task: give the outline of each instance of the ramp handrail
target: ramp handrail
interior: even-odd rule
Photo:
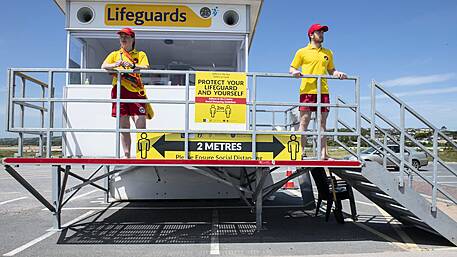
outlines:
[[[324,104],[319,96],[317,103],[277,102],[257,101],[256,94],[258,87],[257,78],[293,78],[290,74],[278,73],[246,72],[246,76],[253,81],[250,85],[251,91],[246,105],[252,109],[249,122],[250,129],[243,131],[220,131],[190,130],[189,125],[189,105],[196,103],[189,98],[190,85],[189,80],[190,75],[194,75],[199,71],[155,70],[146,70],[134,71],[130,70],[114,71],[107,71],[103,69],[47,68],[10,68],[8,72],[8,102],[7,131],[21,134],[18,144],[18,155],[23,156],[23,133],[46,135],[46,156],[51,158],[51,141],[53,133],[60,132],[111,132],[116,133],[116,157],[120,158],[120,132],[166,132],[183,133],[185,137],[185,159],[188,158],[189,133],[203,133],[252,134],[252,159],[256,159],[256,134],[292,134],[317,136],[318,153],[321,149],[320,140],[323,136],[332,136],[336,134],[348,136],[360,136],[360,124],[357,124],[356,132],[345,132],[345,133],[315,130],[302,132],[294,131],[266,131],[258,130],[256,118],[259,106],[293,107],[302,106],[345,108],[355,108],[358,116],[359,112],[360,94],[358,77],[350,77],[346,80],[355,81],[355,104],[348,105]],[[185,87],[186,93],[185,100],[178,101],[156,100],[120,99],[120,80],[118,78],[117,99],[71,99],[55,97],[55,85],[54,78],[56,74],[87,73],[99,73],[116,74],[119,78],[121,74],[134,72],[145,74],[171,74],[185,75]],[[180,130],[126,129],[120,128],[120,102],[179,104],[185,105],[185,128]],[[54,103],[85,102],[110,103],[117,103],[116,127],[111,129],[77,128],[58,128],[54,126],[55,109]],[[14,120],[14,106],[19,105],[31,107],[30,102],[41,103],[44,111],[48,113],[46,123],[43,115],[40,128],[24,128],[24,116],[20,116],[20,125],[16,126]],[[17,97],[15,91],[15,77],[21,77],[42,86],[43,90],[41,97],[27,97],[23,94]],[[338,79],[332,76],[304,75],[301,78],[316,78],[318,82],[318,95],[321,94],[321,79]],[[40,81],[24,73],[45,73],[48,77],[48,83]],[[318,124],[322,118],[319,111],[316,119]],[[40,155],[43,156],[42,151],[43,147],[40,143]],[[25,91],[25,83],[21,90]],[[47,103],[48,109],[44,108]],[[319,154],[316,159],[320,159]]]
[[[361,140],[378,151],[383,154],[383,165],[386,169],[386,161],[387,159],[400,168],[401,163],[401,159],[405,159],[403,154],[398,155],[387,146],[387,137],[395,144],[400,144],[397,138],[396,138],[387,131],[383,129],[377,124],[373,122],[370,118],[363,114],[361,114],[361,118],[369,124],[375,127],[375,131],[378,131],[382,133],[384,138],[383,143],[374,137],[366,138],[361,135]],[[412,165],[411,160],[408,160],[402,163],[408,170],[403,171],[409,176],[411,185],[413,177],[413,173],[418,176],[431,186],[432,186],[432,192],[435,190],[440,193],[456,205],[457,203],[457,199],[452,195],[438,185],[436,184],[436,180],[431,180],[423,174]],[[406,132],[405,134],[408,138],[415,143],[422,149],[433,157],[437,157],[434,159],[453,173],[452,168],[448,165],[437,155],[431,154],[431,152]],[[437,198],[436,194],[431,193],[432,203],[431,210],[436,212],[436,202]],[[356,156],[356,154],[349,149],[344,143],[337,139],[337,135],[335,141],[345,148],[347,151]],[[338,123],[342,125],[349,130],[353,130],[353,128],[337,117]],[[387,123],[397,130],[401,129],[392,122],[386,118],[388,120]],[[345,101],[338,97],[338,102],[345,104]],[[434,173],[436,170],[436,163],[434,163]],[[350,110],[355,111],[354,109],[350,108]],[[406,148],[405,150],[409,152]]]
[[[404,181],[405,167],[408,167],[411,171],[419,176],[432,186],[432,203],[431,207],[432,211],[436,211],[437,191],[443,192],[438,186],[438,177],[437,173],[438,163],[440,164],[455,177],[457,177],[457,172],[442,160],[438,155],[438,136],[440,136],[455,149],[457,149],[457,144],[436,127],[430,122],[399,98],[387,90],[379,83],[373,80],[371,84],[371,118],[369,122],[371,127],[370,132],[370,138],[377,141],[375,131],[380,129],[376,124],[376,118],[379,118],[390,126],[396,131],[400,133],[399,142],[395,141],[400,147],[400,151],[399,155],[400,159],[400,163],[399,167],[400,171],[398,176],[399,180],[399,186],[404,187]],[[424,179],[420,172],[410,165],[405,158],[405,139],[407,139],[414,143],[417,147],[425,152],[433,158],[433,173],[432,182],[428,179]],[[405,124],[405,115],[407,114],[412,115],[433,131],[433,153],[429,150],[406,131]],[[380,112],[376,108],[376,98],[381,96],[393,100],[400,106],[400,124],[398,125]],[[457,203],[454,197],[448,194],[443,194],[456,205]],[[377,90],[381,91],[382,95],[377,95]],[[383,148],[389,150],[386,145],[383,144]],[[412,180],[412,176],[410,176],[410,180]]]

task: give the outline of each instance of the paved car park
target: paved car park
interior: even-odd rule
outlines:
[[[158,201],[105,203],[103,193],[93,188],[84,188],[63,210],[63,224],[67,227],[60,232],[51,230],[52,216],[46,209],[5,172],[0,172],[0,245],[0,254],[6,256],[205,256],[211,255],[232,256],[300,256],[304,255],[345,254],[369,256],[397,253],[408,254],[412,256],[432,255],[437,256],[451,256],[457,253],[452,245],[442,237],[414,228],[402,226],[374,204],[356,191],[356,198],[359,217],[357,223],[348,218],[344,225],[338,225],[332,215],[330,222],[325,222],[322,211],[318,217],[314,217],[314,210],[305,210],[301,207],[300,190],[286,190],[278,192],[265,204],[264,219],[264,230],[255,232],[255,216],[250,209],[237,200],[225,201]],[[51,186],[50,168],[32,167],[25,169],[21,168],[21,173],[41,192],[49,199]],[[439,177],[449,187],[457,187],[456,180],[440,170]],[[431,170],[428,165],[420,170],[428,176]],[[80,168],[75,171],[80,175],[88,171]],[[346,202],[343,210],[350,210]]]

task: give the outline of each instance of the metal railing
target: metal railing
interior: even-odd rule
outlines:
[[[439,188],[437,178],[437,173],[438,163],[454,176],[457,176],[457,172],[442,160],[438,155],[438,135],[457,151],[457,144],[454,142],[440,130],[403,101],[388,91],[381,85],[375,81],[372,81],[371,90],[372,99],[371,104],[371,138],[375,140],[375,125],[377,117],[400,133],[399,143],[400,147],[400,155],[399,186],[404,186],[405,168],[406,166],[412,172],[424,179],[425,177],[418,170],[407,163],[402,153],[404,153],[405,139],[415,143],[413,144],[433,158],[433,169],[432,182],[427,179],[424,180],[432,186],[432,211],[436,211],[437,192],[439,191],[455,204],[457,204],[457,200],[452,196]],[[422,144],[406,131],[405,124],[405,118],[406,114],[411,115],[429,128],[433,130],[433,153]],[[400,108],[400,124],[396,125],[393,121],[384,115],[376,109],[377,97],[377,90],[383,93],[381,96],[386,97],[394,101]],[[409,175],[411,180],[413,176]]]
[[[432,187],[431,200],[431,211],[436,211],[437,199],[437,192],[438,192],[455,204],[457,204],[457,199],[451,194],[438,185],[437,176],[438,163],[453,175],[457,177],[457,172],[438,156],[438,136],[444,139],[453,149],[457,150],[457,144],[431,123],[403,101],[388,91],[378,83],[372,80],[371,89],[371,118],[362,114],[359,117],[369,124],[369,137],[365,137],[361,135],[360,139],[366,144],[377,150],[383,157],[383,166],[387,169],[387,161],[391,162],[399,168],[399,187],[405,187],[405,175],[407,175],[409,180],[409,185],[412,189],[414,176],[418,176],[424,181]],[[431,151],[406,131],[405,120],[406,114],[412,115],[433,131],[433,150]],[[431,180],[414,167],[411,161],[411,151],[404,146],[407,139],[417,147],[433,158],[433,171]],[[381,97],[392,100],[398,105],[400,112],[400,120],[398,125],[386,116],[376,109],[377,97]],[[396,136],[380,126],[376,121],[378,118],[391,127],[400,136]],[[337,117],[337,123],[335,129],[340,125],[347,129],[353,129],[346,123]],[[395,144],[401,148],[398,154],[388,147],[388,144]],[[342,142],[338,140],[338,136],[335,136],[335,141],[349,150]],[[344,100],[338,98],[337,103],[346,104]],[[378,89],[383,94],[376,95]],[[360,158],[359,154],[351,152],[351,154],[356,155]],[[354,113],[357,110],[350,108]],[[380,135],[381,140],[376,135]],[[405,152],[410,153],[405,156]]]
[[[256,127],[265,127],[270,128],[273,130],[277,130],[282,131],[280,130],[291,131],[297,131],[300,124],[300,115],[298,109],[299,109],[298,105],[293,107],[290,107],[285,110],[268,110],[258,109],[256,113],[267,113],[271,114],[271,123],[258,123]],[[316,112],[312,112],[310,120],[311,128],[305,131],[317,131],[316,116]],[[317,140],[316,136],[314,136],[310,139],[312,144],[311,149],[313,156],[316,156],[317,152],[316,146]],[[283,123],[277,123],[277,116],[282,114]],[[292,117],[294,117],[297,119],[292,120]],[[334,129],[335,132],[338,132],[338,130]],[[354,129],[352,133],[356,133]],[[293,112],[296,110],[296,113]]]
[[[198,71],[150,70],[140,70],[141,74],[152,74],[185,75],[185,100],[120,99],[120,76],[125,73],[132,73],[132,70],[114,71],[108,72],[102,69],[75,69],[53,68],[13,68],[8,70],[8,102],[7,131],[19,134],[18,147],[18,155],[23,156],[23,138],[24,134],[40,135],[40,155],[43,156],[43,146],[46,150],[46,157],[51,157],[51,140],[54,133],[77,132],[110,132],[116,134],[116,157],[120,158],[120,132],[142,132],[183,133],[185,140],[185,158],[188,159],[189,145],[189,134],[195,133],[232,134],[250,134],[252,138],[252,159],[256,159],[256,141],[257,135],[266,134],[291,134],[313,136],[317,137],[317,149],[319,153],[322,147],[320,143],[323,136],[360,136],[360,117],[356,118],[356,132],[322,131],[316,129],[312,131],[276,131],[258,130],[257,114],[261,108],[266,106],[281,107],[289,107],[284,111],[287,113],[294,108],[301,106],[305,106],[338,108],[351,108],[356,110],[356,115],[360,116],[360,93],[359,78],[350,76],[347,80],[354,81],[355,89],[355,104],[329,104],[321,103],[321,97],[317,97],[317,103],[276,102],[258,101],[256,93],[259,89],[258,78],[293,78],[290,74],[250,72],[245,74],[251,79],[249,99],[246,104],[250,108],[249,129],[242,131],[191,130],[189,124],[189,106],[195,104],[194,100],[190,98],[190,90],[189,75],[195,75]],[[185,124],[184,129],[176,130],[132,129],[121,129],[120,124],[120,104],[128,102],[159,104],[180,104],[185,105]],[[114,74],[118,77],[117,98],[113,99],[59,98],[55,97],[55,86],[54,79],[57,74],[63,74],[67,75],[73,73],[99,73]],[[55,110],[55,103],[117,103],[115,128],[109,129],[83,128],[58,128],[54,126]],[[40,122],[41,127],[29,128],[24,127],[24,112],[25,108],[39,109],[41,113]],[[25,97],[26,81],[42,87],[42,93],[40,97]],[[305,75],[301,78],[315,78],[318,82],[318,95],[321,94],[322,79],[338,79],[331,76]],[[32,73],[46,73],[48,78],[46,83],[27,74]],[[21,106],[19,118],[19,126],[15,125],[15,109],[17,105]],[[19,76],[22,80],[19,97],[16,93],[16,80]],[[322,118],[321,113],[317,112],[316,121],[319,125]],[[47,142],[43,145],[44,136]],[[291,125],[284,125],[284,127],[291,127]],[[319,154],[316,159],[320,159]]]
[[[48,84],[37,79],[29,76],[21,72],[18,72],[15,74],[9,71],[8,74],[8,83],[9,87],[8,94],[8,102],[6,119],[7,119],[6,123],[8,127],[7,131],[11,131],[9,129],[14,122],[14,104],[19,105],[20,111],[20,117],[19,126],[24,127],[25,119],[25,108],[29,108],[40,112],[40,121],[41,127],[44,127],[44,114],[48,112],[48,108],[45,108],[45,103],[42,101],[41,106],[25,102],[13,102],[15,82],[12,86],[13,87],[9,86],[15,81],[15,75],[19,78],[21,85],[19,94],[24,99],[26,95],[26,82],[28,81],[33,83],[37,85],[41,88],[41,97],[45,99],[45,91],[48,87]],[[39,135],[39,155],[42,156],[43,154],[43,150],[44,134],[40,132],[30,131],[18,131],[18,151],[17,155],[22,156],[23,154],[24,134],[28,134]]]
[[[59,98],[55,97],[55,84],[54,79],[56,74],[85,73],[114,73],[99,69],[40,69],[30,68],[18,69],[8,70],[8,86],[7,131],[18,134],[18,156],[24,156],[24,134],[39,135],[39,156],[51,157],[51,141],[54,133],[79,132],[90,132],[95,133],[108,132],[116,134],[116,157],[120,158],[120,132],[140,132],[183,133],[185,140],[185,158],[189,159],[189,134],[197,133],[230,134],[248,134],[252,136],[252,159],[256,159],[257,155],[256,147],[257,135],[266,134],[289,134],[314,136],[313,145],[314,152],[320,153],[322,148],[321,142],[322,136],[333,136],[334,141],[351,154],[360,158],[361,141],[382,153],[384,168],[388,160],[399,167],[399,187],[405,186],[405,174],[409,179],[409,184],[412,185],[413,174],[419,177],[432,186],[432,211],[436,210],[437,193],[440,193],[457,205],[457,200],[450,194],[438,185],[438,165],[442,166],[453,175],[457,177],[457,172],[438,156],[438,137],[443,138],[452,148],[457,149],[457,144],[436,127],[419,114],[411,107],[373,80],[371,87],[371,118],[360,113],[360,88],[358,77],[347,78],[355,82],[355,104],[348,104],[339,97],[336,103],[330,104],[321,103],[321,98],[317,96],[317,103],[275,102],[258,101],[256,92],[261,88],[257,82],[257,78],[293,78],[288,74],[251,72],[246,75],[251,79],[249,99],[246,104],[250,107],[249,128],[244,131],[237,131],[191,130],[189,124],[189,106],[195,104],[194,100],[190,99],[190,88],[189,77],[197,71],[141,70],[140,74],[176,74],[185,76],[185,100],[158,100],[120,99],[120,79],[118,79],[117,99],[89,99],[85,98],[75,99]],[[149,129],[120,129],[120,102],[171,104],[178,104],[185,105],[185,122],[184,129],[165,130]],[[86,128],[58,128],[54,126],[55,110],[55,103],[117,103],[115,128],[108,129]],[[291,131],[292,127],[298,124],[298,120],[294,122],[288,119],[291,112],[300,106],[327,107],[335,109],[335,118],[333,131],[321,131],[319,125],[322,118],[319,111],[314,118],[314,127],[307,131]],[[397,154],[387,146],[389,141],[399,145],[401,153],[409,150],[405,146],[405,140],[409,140],[426,153],[433,158],[433,174],[431,180],[416,169],[412,164],[409,155]],[[405,118],[406,114],[412,115],[433,131],[433,151],[427,148],[406,131],[405,124]],[[400,121],[398,125],[386,116],[376,109],[376,90],[382,91],[382,97],[392,100],[400,106]],[[25,128],[25,109],[39,110],[40,115],[39,127],[31,128]],[[355,115],[355,126],[351,126],[339,117],[339,108],[347,108],[353,111]],[[272,124],[257,123],[257,114],[272,112]],[[356,152],[344,144],[338,137],[356,137]],[[40,88],[40,93],[38,97],[26,97],[29,83]],[[378,125],[375,119],[380,119],[400,134],[398,138]],[[316,78],[318,82],[318,95],[321,94],[321,85],[322,79],[337,79],[329,76],[306,75],[302,78]],[[363,137],[361,131],[362,119],[370,125],[370,137]],[[47,73],[47,83],[30,75],[32,73]],[[277,125],[285,129],[281,131],[269,130],[260,130],[259,127],[270,126],[274,129]],[[284,115],[284,124],[277,123],[275,116],[278,112]],[[265,110],[261,107],[287,107],[283,110]],[[130,73],[134,71],[114,72],[118,78],[124,73]],[[338,129],[341,124],[348,132],[343,132]],[[20,113],[16,116],[15,109],[18,105]],[[381,134],[382,140],[377,138],[376,133]],[[320,155],[316,153],[316,158],[320,160]],[[20,119],[16,127],[16,118]],[[19,80],[19,91],[16,84]]]

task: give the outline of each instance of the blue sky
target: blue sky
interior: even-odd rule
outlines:
[[[422,1],[407,0],[403,1],[329,1],[321,2],[317,1],[291,0],[284,1],[266,0],[263,7],[262,12],[250,53],[250,71],[287,72],[295,51],[307,44],[306,30],[313,23],[321,23],[329,26],[330,30],[325,36],[325,47],[330,48],[334,53],[336,68],[351,75],[360,76],[361,80],[363,110],[368,114],[369,108],[369,84],[372,79],[381,82],[390,90],[439,127],[444,126],[457,131],[457,67],[456,63],[457,51],[457,1],[450,0]],[[0,39],[0,55],[2,59],[0,66],[0,81],[6,83],[6,71],[8,67],[65,67],[65,44],[64,16],[51,0],[46,1],[18,0],[8,2],[2,13],[4,22]],[[299,80],[290,80],[283,83],[266,83],[260,94],[263,99],[273,100],[296,101],[297,97]],[[347,83],[331,82],[332,96],[351,96],[353,88]],[[388,115],[395,116],[399,112],[388,102],[384,102],[381,97],[378,107]],[[5,128],[4,108],[0,108],[0,120]],[[5,95],[7,87],[3,86],[0,91]],[[5,107],[5,96],[0,103]],[[422,126],[411,121],[411,126]]]

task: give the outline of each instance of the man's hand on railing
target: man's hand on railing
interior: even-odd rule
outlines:
[[[332,75],[338,78],[339,79],[347,79],[347,77],[348,77],[346,73],[335,70]]]
[[[296,78],[298,78],[302,76],[303,74],[298,70],[293,70],[295,71],[291,71],[290,74]]]

